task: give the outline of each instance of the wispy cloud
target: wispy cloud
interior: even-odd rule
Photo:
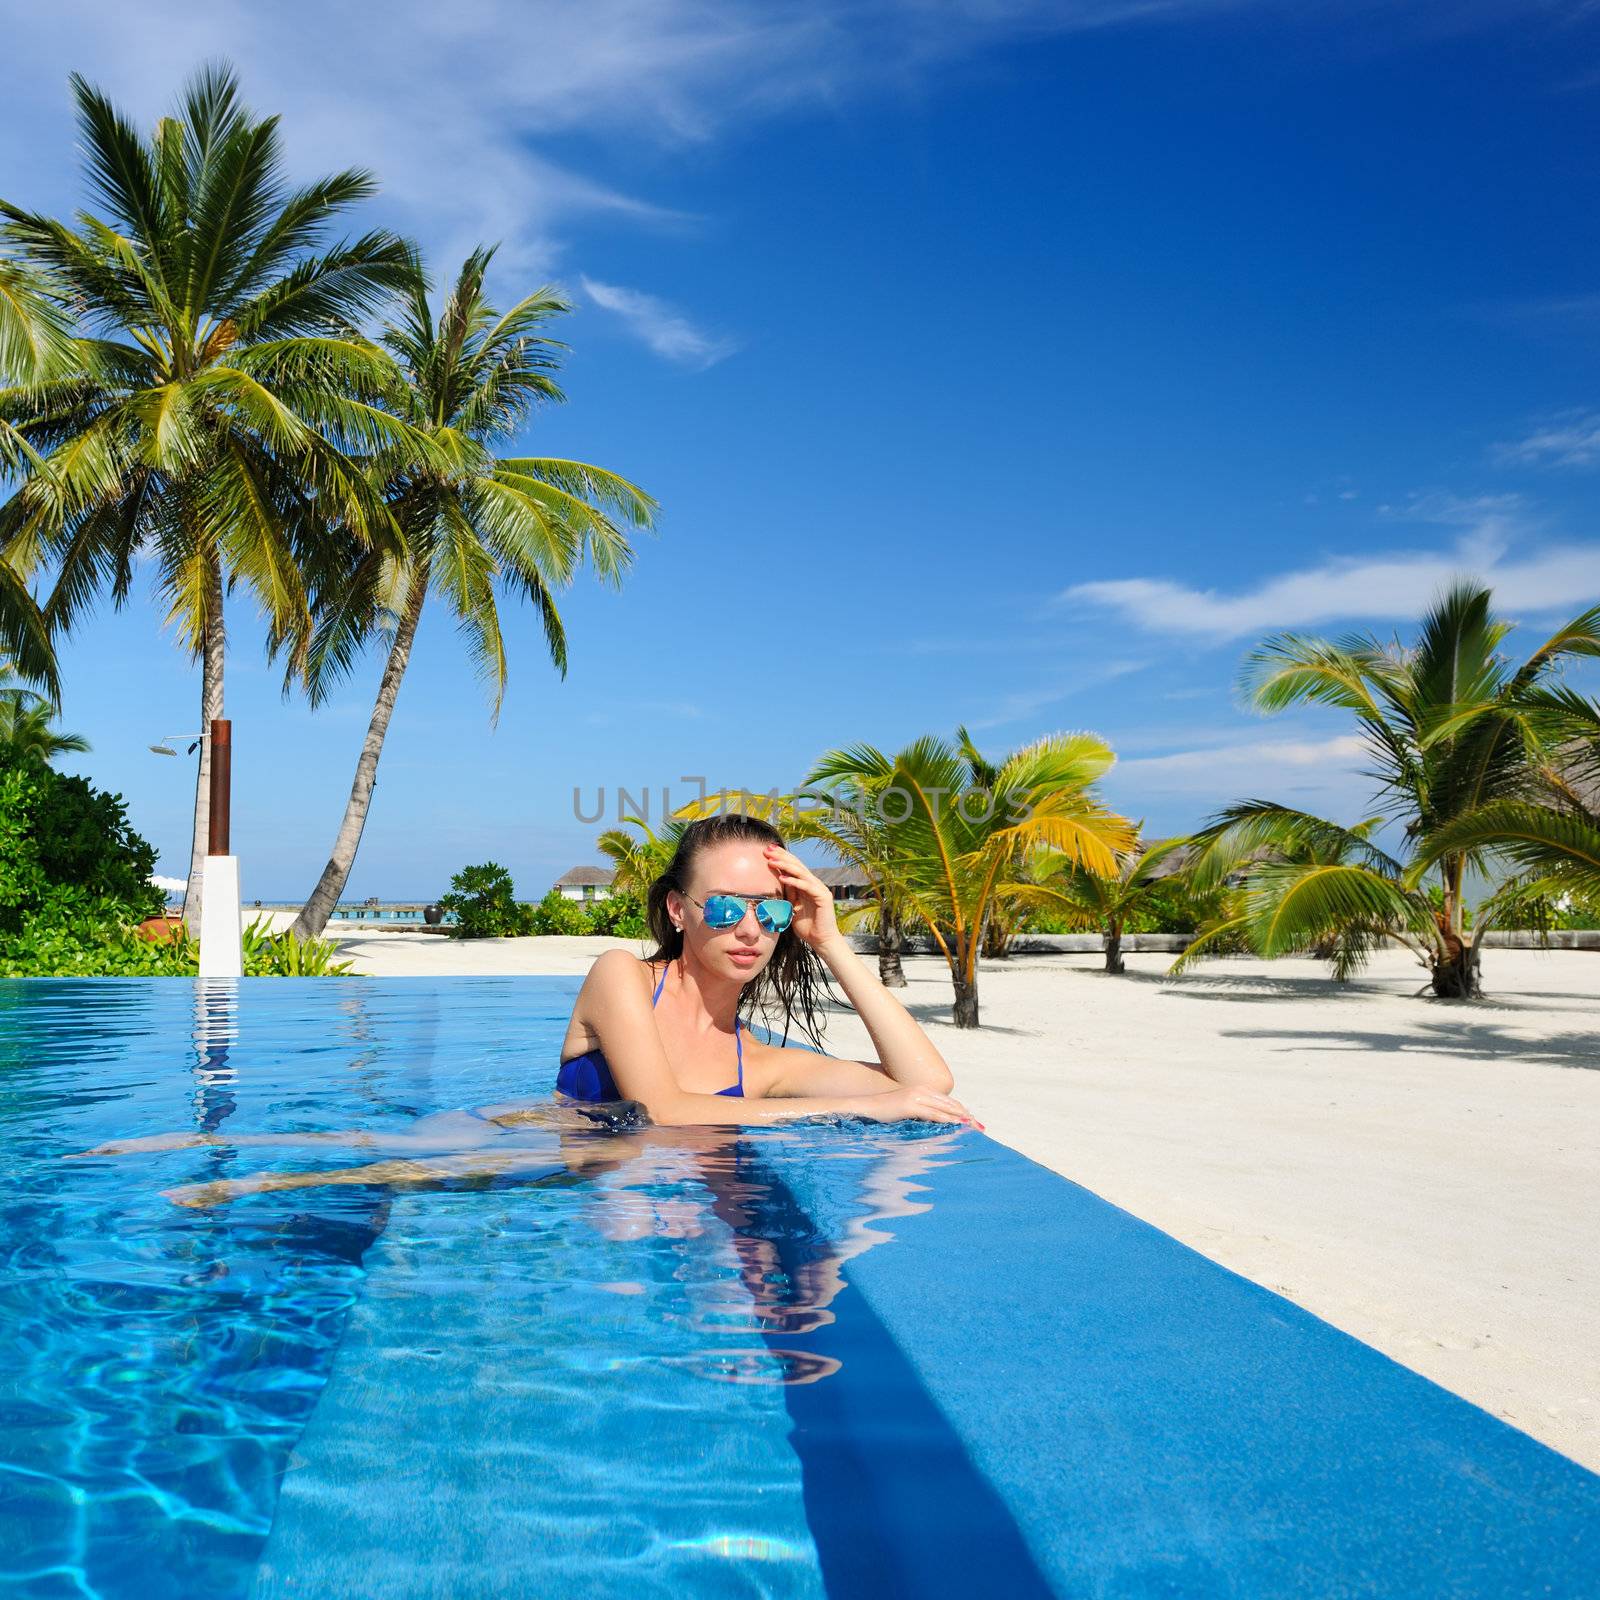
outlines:
[[[1064,670],[1056,680],[1045,685],[1004,695],[983,714],[964,719],[971,729],[984,729],[1012,724],[1033,716],[1047,707],[1069,699],[1091,688],[1143,670],[1149,663],[1141,660],[1115,661],[1083,671]]]
[[[1532,525],[1516,496],[1488,496],[1471,499],[1434,495],[1379,509],[1385,517],[1467,529],[1449,549],[1418,549],[1334,558],[1233,591],[1197,587],[1165,578],[1141,577],[1077,584],[1057,595],[1057,601],[1074,607],[1108,610],[1145,629],[1205,637],[1219,641],[1276,630],[1350,619],[1409,619],[1425,609],[1443,588],[1461,576],[1478,578],[1493,586],[1499,609],[1511,613],[1563,609],[1600,599],[1600,543],[1566,543],[1512,558],[1508,549],[1532,531]]]
[[[295,169],[306,176],[344,165],[365,165],[379,175],[387,214],[445,263],[481,242],[502,241],[501,270],[546,277],[567,259],[569,224],[599,215],[646,226],[681,223],[681,215],[573,163],[574,137],[590,139],[588,166],[604,169],[608,139],[668,147],[708,141],[756,119],[919,89],[935,78],[966,71],[988,51],[1023,40],[1128,26],[1162,27],[1253,8],[1284,9],[1283,0],[456,0],[389,0],[381,10],[340,0],[279,0],[269,7],[243,0],[144,0],[134,7],[95,0],[55,0],[7,20],[6,94],[0,97],[0,195],[52,211],[79,197],[65,77],[75,68],[103,86],[143,124],[169,109],[185,73],[202,60],[226,56],[241,67],[247,99],[261,111],[279,112]]]
[[[504,241],[498,266],[505,272],[549,277],[564,249],[561,231],[572,219],[598,215],[655,225],[676,221],[676,214],[552,158],[537,147],[541,137],[592,130],[630,117],[663,139],[681,124],[695,84],[715,70],[670,24],[683,21],[679,6],[658,19],[648,5],[626,6],[616,0],[532,8],[486,0],[446,8],[396,0],[378,21],[368,8],[291,0],[271,8],[226,0],[199,9],[182,0],[151,0],[135,10],[87,0],[62,0],[8,30],[8,91],[0,105],[0,194],[50,210],[70,204],[79,194],[66,78],[69,68],[84,72],[145,125],[170,109],[187,73],[205,59],[230,58],[240,71],[245,97],[259,112],[279,113],[289,162],[302,177],[350,164],[373,170],[382,185],[376,212],[419,238],[444,269],[478,242]],[[560,63],[559,70],[529,71],[526,35],[532,32],[540,60]],[[613,26],[627,10],[637,13],[618,38]]]
[[[603,283],[584,275],[580,279],[584,291],[597,306],[618,316],[631,334],[662,358],[702,371],[729,356],[737,347],[736,340],[707,333],[662,299],[637,289]]]
[[[386,213],[446,262],[481,242],[502,241],[501,270],[547,277],[565,257],[567,224],[596,214],[653,226],[682,220],[677,214],[555,155],[552,140],[593,135],[591,165],[604,167],[607,140],[620,136],[660,147],[702,142],[757,118],[907,87],[1014,39],[1228,10],[1224,0],[794,0],[457,0],[391,0],[382,8],[304,0],[261,6],[242,0],[147,0],[134,7],[99,0],[58,0],[7,22],[6,94],[0,98],[0,195],[42,209],[66,209],[79,195],[66,78],[75,69],[105,88],[144,125],[169,110],[185,74],[203,60],[226,57],[240,67],[247,99],[259,110],[279,113],[291,159],[301,175],[361,164],[379,175]]]
[[[1551,416],[1521,439],[1498,443],[1491,453],[1498,464],[1567,467],[1588,467],[1600,462],[1600,412],[1573,410]]]
[[[1366,746],[1360,736],[1344,735],[1318,740],[1258,740],[1183,749],[1162,755],[1134,757],[1120,760],[1112,773],[1118,787],[1142,794],[1237,796],[1331,786],[1353,792]]]

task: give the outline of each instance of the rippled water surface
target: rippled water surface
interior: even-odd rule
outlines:
[[[1600,1479],[1292,1305],[968,1128],[813,1123],[749,1130],[605,1126],[546,1095],[576,979],[0,982],[0,1596],[12,1600],[845,1600],[1109,1596],[1600,1596]],[[466,1108],[531,1102],[535,1115],[504,1130]]]
[[[848,1318],[847,1262],[893,1243],[897,1220],[927,1209],[918,1178],[958,1157],[964,1135],[945,1128],[609,1129],[571,1111],[503,1132],[452,1110],[545,1095],[576,981],[480,979],[444,983],[39,981],[0,983],[0,1136],[5,1152],[0,1323],[8,1368],[0,1395],[0,1589],[17,1596],[620,1593],[821,1594],[816,1495],[790,1441],[813,1391],[875,1357],[873,1323]],[[971,1470],[915,1384],[891,1363],[876,1374],[894,1447],[922,1446],[928,1472]],[[74,1158],[95,1146],[161,1135],[209,1135],[209,1142]],[[359,1132],[356,1143],[296,1137]]]

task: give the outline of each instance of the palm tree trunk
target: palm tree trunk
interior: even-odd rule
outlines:
[[[427,568],[417,569],[387,658],[347,804],[330,857],[290,932],[300,940],[320,937],[345,888],[358,848],[368,813],[380,756],[399,690],[408,665],[427,590]]]
[[[1432,990],[1437,997],[1455,999],[1476,999],[1482,996],[1480,973],[1481,954],[1475,941],[1450,931],[1448,918],[1441,918],[1440,935],[1433,948],[1430,959],[1430,975]]]
[[[880,981],[886,988],[906,987],[907,983],[902,964],[904,937],[898,913],[890,900],[883,896],[879,901],[878,960]]]
[[[1104,935],[1105,971],[1109,974],[1122,976],[1125,972],[1125,963],[1122,953],[1122,923],[1116,919],[1112,919],[1108,922]]]
[[[1434,994],[1440,998],[1463,999],[1476,999],[1482,996],[1479,955],[1474,945],[1463,941],[1451,941],[1446,950],[1437,955],[1432,963],[1431,984]]]
[[[183,909],[185,928],[194,939],[199,937],[203,891],[203,869],[209,846],[211,747],[211,723],[224,713],[225,627],[223,613],[223,590],[220,560],[213,560],[208,567],[201,652],[202,672],[200,711],[201,720],[190,865]]]
[[[952,970],[954,993],[953,1023],[957,1028],[975,1028],[979,1026],[978,986],[975,955],[981,936],[981,929],[976,933],[970,930],[956,935],[954,943],[955,959]]]
[[[1460,858],[1450,857],[1443,862],[1444,910],[1439,920],[1439,938],[1432,964],[1431,983],[1435,995],[1442,998],[1481,998],[1480,954],[1474,941],[1465,937],[1464,910],[1461,889],[1466,864]]]

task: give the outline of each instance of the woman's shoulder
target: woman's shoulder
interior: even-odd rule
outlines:
[[[651,1001],[652,967],[648,962],[624,949],[613,948],[603,952],[592,962],[575,1001],[562,1052],[564,1057],[601,1047],[596,1021],[614,1013],[614,1006],[637,989],[647,1004]]]
[[[585,988],[616,991],[628,984],[650,984],[654,982],[657,965],[620,948],[612,948],[601,953],[592,963],[585,984]]]

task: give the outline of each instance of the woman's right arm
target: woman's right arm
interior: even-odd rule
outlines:
[[[836,1096],[736,1098],[680,1090],[671,1110],[660,1117],[649,1107],[653,1122],[675,1125],[710,1124],[769,1124],[804,1116],[830,1114],[858,1116],[877,1121],[917,1120],[977,1125],[974,1117],[959,1101],[931,1090],[900,1088],[884,1092]]]
[[[642,1103],[653,1122],[661,1125],[766,1124],[822,1113],[853,1115],[883,1121],[911,1119],[958,1123],[972,1123],[971,1113],[956,1100],[928,1089],[896,1087],[887,1091],[851,1095],[746,1099],[682,1090],[666,1058],[649,999],[640,978],[637,959],[622,949],[603,952],[591,967],[579,997],[622,1097]]]

